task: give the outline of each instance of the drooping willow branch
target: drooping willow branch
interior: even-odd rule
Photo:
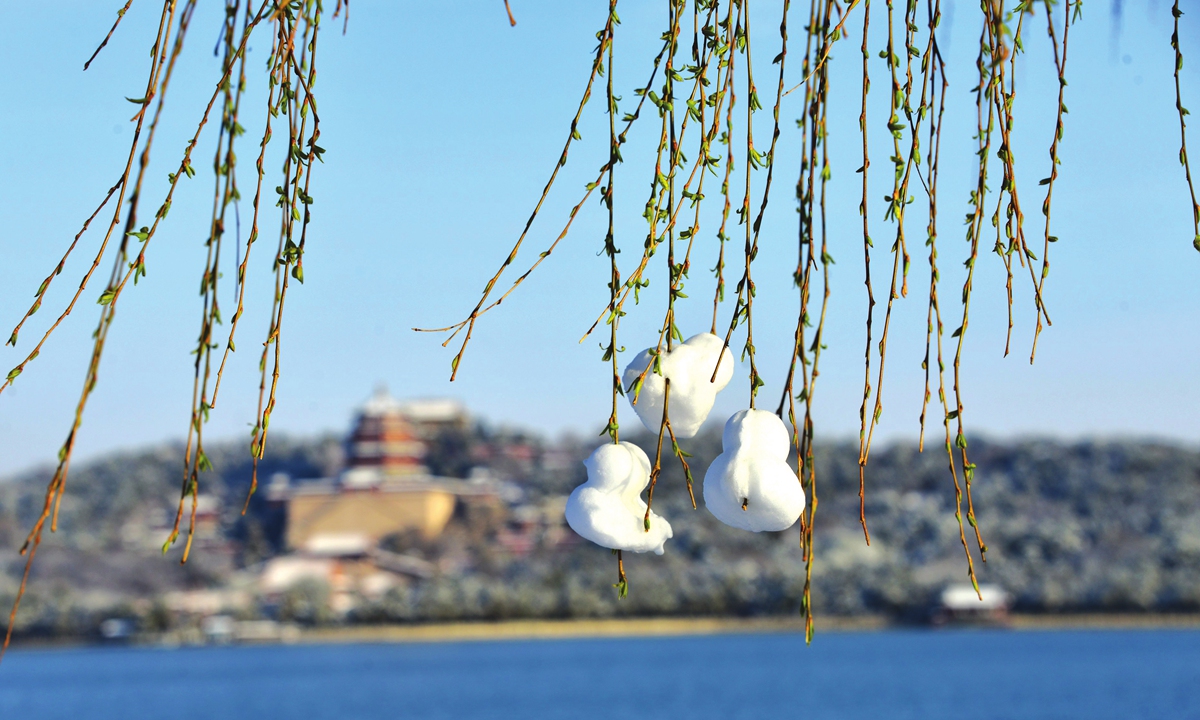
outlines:
[[[868,145],[869,131],[867,121],[867,105],[870,88],[868,37],[870,24],[870,0],[866,0],[863,12],[861,109],[859,119],[859,127],[862,140],[862,164],[858,171],[862,176],[862,193],[858,209],[863,225],[864,282],[867,295],[867,308],[865,324],[865,336],[863,393],[859,413],[860,422],[859,445],[859,481],[860,521],[865,537],[869,544],[869,533],[866,522],[865,503],[865,467],[867,456],[867,408],[871,395],[872,340],[875,300],[871,277],[871,251],[873,244],[870,236],[868,195],[870,160]]]
[[[452,361],[451,381],[455,380],[460,362],[472,337],[476,321],[488,310],[498,305],[507,297],[507,293],[489,307],[484,306],[502,275],[515,260],[529,232],[554,184],[561,169],[566,164],[572,143],[581,137],[577,128],[584,109],[590,99],[593,86],[603,64],[607,46],[611,39],[617,19],[614,13],[609,12],[602,30],[597,33],[598,45],[584,92],[570,126],[568,136],[558,160],[538,200],[512,250],[483,290],[481,297],[466,319],[448,327],[432,329],[414,328],[414,330],[424,332],[440,332],[451,331],[451,335],[442,343],[443,347],[449,344],[460,331],[466,328],[466,333],[459,350]],[[598,183],[589,183],[584,199],[588,198]],[[514,283],[512,290],[537,266],[536,262],[534,267]],[[553,247],[539,257],[539,262],[552,252]],[[570,215],[572,221],[583,200]],[[603,178],[608,168],[602,168],[599,177]],[[631,125],[637,114],[626,122]],[[559,240],[568,233],[565,228]],[[656,60],[655,71],[658,65]]]
[[[127,0],[124,6],[117,12],[117,18],[108,32],[97,48],[83,65],[84,72],[89,68],[91,64],[106,46],[132,4],[133,0]]]
[[[206,263],[201,278],[202,315],[195,355],[191,413],[186,440],[181,494],[173,530],[164,548],[168,547],[177,535],[184,502],[189,494],[192,498],[192,508],[187,545],[181,559],[186,562],[194,533],[200,472],[211,469],[211,464],[204,452],[203,430],[212,406],[208,391],[212,368],[212,352],[218,346],[213,340],[216,325],[222,322],[218,299],[219,268],[227,208],[236,200],[236,156],[233,149],[235,139],[242,131],[237,121],[241,95],[245,85],[245,58],[243,54],[238,61],[238,80],[235,88],[231,78],[223,86],[223,114],[218,134],[214,160],[214,198],[207,242]],[[223,66],[235,61],[239,3],[226,1],[225,25],[222,40],[224,49]],[[243,35],[250,20],[250,9],[247,5],[242,28]]]
[[[894,224],[891,279],[879,338],[874,338],[874,296],[871,261],[869,120],[867,98],[870,88],[870,2],[811,0],[801,83],[784,92],[788,2],[780,28],[783,47],[774,62],[780,65],[771,147],[764,155],[754,146],[754,113],[759,107],[754,77],[748,1],[693,0],[693,66],[681,78],[675,60],[685,0],[667,0],[668,29],[653,71],[665,59],[661,97],[650,90],[654,78],[637,93],[657,106],[660,122],[649,195],[643,213],[650,228],[636,266],[622,276],[618,268],[611,195],[620,149],[630,125],[617,137],[610,118],[610,157],[587,192],[608,178],[602,193],[610,223],[605,248],[610,263],[606,306],[582,338],[586,339],[604,321],[614,329],[650,282],[649,267],[661,245],[666,244],[667,303],[650,364],[625,389],[618,384],[615,334],[603,348],[613,374],[612,407],[606,431],[616,441],[616,401],[623,389],[635,404],[646,374],[661,371],[660,359],[683,336],[676,324],[676,310],[702,217],[705,175],[723,170],[716,253],[712,331],[724,296],[736,138],[746,140],[744,179],[736,222],[745,226],[744,261],[724,346],[729,347],[734,332],[746,325],[742,357],[750,366],[750,408],[761,385],[752,320],[755,291],[753,269],[779,148],[781,101],[796,88],[805,88],[800,120],[799,257],[794,277],[800,296],[791,360],[777,413],[791,422],[800,478],[809,502],[800,524],[806,579],[803,603],[809,637],[812,631],[813,522],[817,505],[812,412],[830,295],[832,258],[826,233],[826,187],[832,176],[828,144],[829,63],[833,44],[844,37],[852,11],[862,8],[861,166],[864,275],[867,297],[863,398],[860,410],[859,517],[867,543],[866,476],[873,436],[882,414],[888,343],[896,303],[906,297],[911,260],[906,217],[920,187],[928,197],[929,283],[919,440],[922,450],[935,364],[958,524],[971,582],[978,587],[965,525],[971,525],[981,557],[986,550],[973,503],[974,466],[969,459],[965,432],[962,362],[976,264],[985,223],[990,219],[997,231],[995,249],[1005,268],[1011,339],[1014,261],[1028,272],[1035,305],[1035,339],[1050,322],[1043,292],[1049,269],[1050,212],[1063,128],[1067,26],[1058,38],[1052,16],[1047,23],[1060,89],[1044,214],[1046,218],[1040,277],[1033,266],[1037,258],[1026,239],[1018,189],[1012,131],[1015,112],[1015,55],[1023,49],[1022,32],[1033,3],[1022,0],[1007,12],[1003,0],[983,0],[975,92],[978,171],[967,216],[966,276],[961,293],[962,321],[954,333],[953,404],[947,394],[943,340],[943,301],[939,295],[938,194],[942,129],[950,84],[937,37],[942,8],[937,0],[926,0],[924,28],[919,23],[920,3],[906,0],[903,15],[887,0],[887,45],[881,53],[890,81],[886,127],[892,144],[892,186],[885,198],[884,221]],[[452,380],[477,319],[507,298],[564,238],[588,194],[572,209],[565,229],[498,300],[484,304],[500,276],[513,260],[549,193],[566,149],[516,244],[467,318],[446,328],[451,340],[466,327],[467,335],[452,362]],[[568,149],[606,48],[612,70],[612,21],[597,36],[600,41],[585,95],[572,120]],[[655,487],[666,438],[670,437],[690,482],[690,469],[670,430],[669,403],[661,418],[650,487]],[[757,216],[751,221],[752,174],[765,166],[767,171]],[[694,80],[681,123],[676,118],[677,80]],[[989,159],[995,151],[1003,172],[998,193],[989,189]],[[689,141],[697,156],[690,162],[685,151],[691,119],[701,126]],[[687,204],[692,226],[677,231],[680,209]],[[742,88],[747,99],[744,115],[733,111]],[[1066,2],[1066,18],[1078,18],[1079,2]],[[678,262],[676,240],[688,240],[682,262]],[[822,297],[819,313],[814,304],[818,281]],[[609,106],[615,110],[609,76]],[[723,146],[724,159],[711,150]],[[1054,2],[1043,0],[1048,15]]]
[[[955,515],[961,544],[967,562],[968,576],[979,593],[973,559],[967,539],[961,511],[963,493],[958,476],[950,433],[950,420],[957,417],[957,410],[950,411],[946,392],[943,341],[944,329],[938,292],[940,273],[937,263],[938,254],[937,247],[937,191],[940,174],[940,152],[946,93],[949,83],[946,77],[944,62],[934,37],[931,49],[933,54],[924,61],[935,63],[939,87],[931,87],[931,101],[936,94],[938,109],[937,114],[930,126],[930,141],[931,151],[928,157],[928,184],[929,212],[928,235],[930,279],[929,302],[927,313],[926,349],[922,365],[925,375],[925,383],[920,421],[919,449],[923,452],[926,409],[930,398],[930,371],[931,349],[936,332],[936,357],[938,385],[938,398],[943,411],[944,445],[953,486],[956,510]],[[940,20],[940,1],[934,5],[930,19],[930,29],[936,28]]]
[[[195,352],[193,392],[179,512],[163,552],[178,536],[185,497],[192,497],[192,516],[183,561],[188,557],[193,536],[199,473],[211,468],[203,449],[203,428],[215,403],[217,384],[209,401],[208,389],[212,374],[215,327],[222,322],[217,296],[222,243],[228,207],[241,197],[236,184],[234,142],[243,132],[237,115],[245,85],[245,52],[253,30],[265,20],[277,30],[267,94],[272,115],[284,108],[291,121],[291,142],[285,165],[285,185],[291,192],[280,194],[283,219],[279,268],[302,282],[302,258],[307,226],[312,159],[320,159],[316,106],[311,90],[315,77],[311,59],[316,47],[316,28],[324,11],[321,1],[298,4],[265,0],[256,8],[248,1],[226,0],[222,31],[222,72],[176,170],[168,174],[168,189],[150,224],[138,228],[137,219],[143,185],[172,73],[185,41],[197,0],[164,0],[152,53],[146,93],[136,101],[135,130],[123,173],[71,242],[59,263],[39,287],[34,303],[10,335],[9,344],[16,345],[22,326],[40,307],[44,295],[99,212],[115,197],[117,207],[93,260],[70,301],[25,359],[8,374],[0,393],[17,378],[77,303],[103,258],[124,212],[124,231],[118,240],[109,279],[97,302],[101,307],[84,384],[69,434],[59,452],[59,463],[48,485],[44,505],[20,552],[27,556],[22,581],[10,614],[4,648],[8,646],[36,552],[48,523],[53,533],[84,412],[97,382],[100,363],[120,297],[133,279],[134,285],[146,272],[147,250],[168,214],[181,180],[195,176],[192,157],[219,97],[223,99],[214,162],[214,201],[206,245],[206,260],[201,279],[202,319]],[[276,344],[275,382],[278,378],[278,331],[284,293],[280,291],[272,318],[272,335],[267,342]],[[243,310],[246,265],[242,261],[237,278],[238,307],[233,326]],[[276,93],[275,83],[279,72],[296,75],[294,88],[285,81]],[[257,235],[258,199],[255,195],[255,227],[247,247]],[[262,455],[262,440],[256,436],[255,464]],[[269,123],[262,142],[264,152],[271,135]],[[305,135],[308,114],[312,116],[312,131]],[[147,126],[147,111],[154,102],[155,111]],[[118,24],[130,6],[128,1],[118,15]],[[303,25],[298,53],[296,29]],[[139,157],[137,174],[132,174],[134,157]],[[261,189],[263,154],[258,157]],[[115,23],[97,54],[116,30]],[[302,221],[297,243],[293,230]],[[275,402],[273,383],[268,408]],[[232,333],[226,351],[233,350]]]
[[[800,607],[805,615],[806,641],[810,643],[814,632],[811,592],[812,569],[814,565],[813,532],[817,504],[815,459],[812,442],[814,437],[812,405],[821,354],[824,325],[830,292],[829,271],[832,259],[827,250],[825,226],[825,186],[830,177],[827,138],[827,108],[829,76],[820,58],[828,56],[830,16],[835,4],[829,0],[812,0],[806,32],[807,36],[802,68],[805,72],[804,106],[798,124],[801,131],[801,170],[796,187],[799,215],[797,270],[792,277],[799,291],[799,307],[788,374],[776,413],[782,418],[785,402],[788,408],[788,419],[793,427],[792,441],[797,453],[798,476],[806,493],[806,506],[800,518],[800,548],[805,565],[805,580]],[[809,315],[814,270],[818,263],[815,240],[815,220],[818,207],[821,220],[821,247],[819,261],[821,267],[823,296],[820,314],[811,346],[807,342],[807,328],[813,325]],[[797,399],[804,403],[803,422],[798,422],[795,404]],[[794,394],[798,362],[802,387],[799,394]],[[785,53],[780,56],[780,91],[783,84]],[[816,185],[818,149],[821,154],[820,185]],[[786,40],[786,15],[780,28],[781,36]]]
[[[84,410],[96,380],[100,357],[115,308],[111,302],[113,296],[107,289],[101,297],[101,316],[96,332],[83,390],[75,412],[74,421],[65,443],[59,451],[57,468],[48,485],[43,507],[21,549],[26,561],[20,585],[10,613],[3,647],[0,651],[1,658],[10,644],[18,610],[26,589],[31,568],[47,522],[54,512],[55,520],[51,522],[51,532],[56,529],[57,510],[69,469],[71,456]],[[116,210],[97,254],[70,302],[25,360],[10,372],[0,392],[19,376],[26,364],[38,356],[42,345],[74,307],[100,262],[120,218],[133,161],[138,147],[146,110],[155,94],[159,92],[158,107],[160,112],[170,78],[167,54],[169,36],[177,4],[172,0],[164,0],[157,32],[151,55],[151,64],[145,96],[137,102],[142,107],[134,117],[136,125],[124,171],[117,185],[119,189]],[[21,325],[37,310],[53,276],[59,274],[67,258],[90,223],[113,195],[111,189],[94,214],[88,219],[54,271],[39,287],[37,300],[12,333],[8,343],[15,346]],[[147,163],[158,116],[157,112],[150,127],[135,187],[139,189]],[[129,235],[122,237],[109,283],[110,289],[126,258],[125,248]],[[138,193],[136,188],[131,195],[129,216],[130,224],[135,216]],[[176,33],[176,49],[180,46],[179,36],[186,33],[187,23],[182,21]],[[171,54],[172,61],[177,55],[177,51]]]
[[[280,88],[280,104],[272,112],[286,112],[289,130],[288,151],[283,170],[284,184],[276,188],[279,198],[276,205],[282,208],[279,242],[275,258],[276,288],[269,329],[260,361],[260,387],[257,422],[252,435],[251,451],[253,462],[251,483],[243,515],[257,487],[258,463],[265,455],[268,430],[275,404],[281,369],[281,334],[286,296],[291,280],[304,281],[303,260],[313,200],[310,191],[314,163],[322,158],[323,149],[316,143],[320,136],[319,120],[312,88],[316,80],[316,50],[321,14],[318,6],[317,12],[310,12],[297,19],[289,15],[282,18],[280,38],[286,38],[282,77],[278,81]],[[268,350],[272,350],[271,383],[265,407],[262,400],[266,383]],[[296,35],[302,24],[300,60],[294,52]],[[306,135],[310,115],[312,126]],[[296,223],[300,226],[297,240]]]
[[[607,177],[607,184],[602,190],[602,199],[607,209],[608,225],[603,249],[610,262],[610,278],[609,283],[610,307],[614,307],[620,286],[620,274],[617,262],[618,251],[615,240],[615,213],[614,200],[615,170],[620,158],[620,146],[616,129],[617,99],[614,93],[614,43],[610,40],[607,47],[606,102],[609,125],[609,153]],[[611,414],[605,430],[614,444],[619,442],[619,431],[618,412],[619,399],[624,393],[619,369],[617,339],[619,317],[614,316],[609,319],[610,331],[610,340],[601,362],[611,362]],[[610,0],[609,16],[615,16],[617,0]],[[619,575],[624,582],[623,567]],[[510,12],[510,20],[515,24]]]
[[[704,195],[705,170],[719,163],[720,159],[711,154],[711,145],[719,127],[721,110],[728,94],[730,109],[734,102],[732,3],[723,25],[719,21],[716,2],[708,6],[703,28],[704,48],[700,47],[700,6],[695,6],[693,17],[692,65],[686,68],[695,81],[687,103],[687,110],[677,135],[674,110],[675,98],[673,81],[664,84],[662,100],[658,104],[663,124],[660,136],[659,159],[654,172],[651,197],[643,214],[651,225],[641,263],[626,287],[626,296],[644,286],[639,279],[665,234],[668,245],[667,307],[656,346],[652,351],[654,359],[630,384],[631,402],[636,405],[645,376],[652,371],[661,374],[660,359],[664,349],[670,353],[674,339],[684,340],[675,322],[675,302],[685,298],[683,281],[688,275],[692,250],[700,225],[700,210]],[[697,509],[693,488],[693,479],[687,453],[680,447],[669,418],[669,379],[665,379],[664,411],[659,425],[655,464],[650,479],[653,488],[660,471],[664,434],[669,435],[673,453],[680,462],[692,508]],[[675,191],[676,174],[683,158],[682,144],[690,120],[697,122],[701,133],[697,158],[677,200]],[[679,238],[688,240],[683,262],[675,262],[675,224],[685,199],[694,209],[692,225],[679,232]],[[686,3],[680,2],[672,8],[669,37],[678,38],[679,19]],[[705,92],[711,65],[716,62],[716,89],[710,97]],[[672,41],[665,75],[670,78],[677,42]],[[661,170],[661,156],[664,151],[669,153],[669,166],[665,176]],[[657,225],[665,219],[666,229],[659,235]],[[713,107],[711,127],[707,122],[708,107]],[[668,194],[665,211],[661,208],[663,192]],[[695,190],[691,189],[698,172],[699,176]]]
[[[1180,126],[1181,145],[1179,155],[1180,164],[1183,166],[1191,200],[1194,235],[1193,246],[1200,252],[1200,203],[1198,203],[1191,173],[1186,143],[1186,116],[1190,113],[1182,104],[1180,76],[1183,66],[1183,58],[1179,35],[1179,20],[1183,13],[1180,9],[1179,0],[1175,0],[1172,7],[1173,27],[1171,38],[1171,45],[1175,55],[1174,72],[1175,96],[1175,105],[1179,116]]]
[[[911,82],[902,89],[897,76],[898,57],[894,45],[893,0],[886,0],[888,37],[886,49],[882,53],[890,71],[891,89],[889,96],[890,109],[887,126],[893,145],[894,182],[892,192],[883,199],[888,203],[885,217],[896,223],[896,238],[892,246],[893,266],[883,326],[878,346],[878,373],[874,389],[875,404],[866,428],[865,441],[860,438],[859,472],[860,484],[860,520],[866,543],[870,545],[870,537],[865,515],[865,470],[868,462],[874,431],[883,410],[882,397],[888,335],[894,302],[899,295],[907,296],[907,274],[910,261],[904,232],[905,209],[908,204],[908,184],[910,180],[918,134],[915,129],[912,133],[912,147],[906,156],[900,147],[905,124],[900,122],[897,112],[901,105],[908,109]],[[911,35],[913,26],[906,13],[905,19],[906,37]],[[864,388],[864,404],[872,389],[868,380]],[[898,293],[897,286],[898,279],[901,283]],[[912,58],[906,51],[906,58]]]
[[[710,153],[711,144],[718,130],[721,109],[728,98],[727,120],[736,101],[734,74],[736,36],[732,16],[735,4],[731,3],[724,23],[717,27],[712,24],[714,13],[709,13],[705,36],[709,38],[708,47],[698,67],[691,68],[694,80],[693,88],[687,100],[688,111],[674,139],[674,121],[669,117],[674,105],[673,83],[663,88],[664,96],[660,99],[653,92],[639,91],[656,105],[663,120],[650,197],[642,213],[651,226],[639,264],[625,283],[621,297],[615,307],[602,313],[583,336],[581,343],[612,312],[620,313],[631,294],[638,303],[639,291],[650,284],[643,274],[664,237],[668,238],[669,293],[667,310],[655,349],[656,355],[662,351],[664,340],[683,339],[674,324],[674,300],[682,296],[682,281],[689,267],[692,244],[699,228],[699,210],[704,197],[703,188],[706,172],[721,160]],[[675,229],[683,203],[668,200],[664,209],[664,196],[669,192],[674,195],[673,181],[675,172],[684,160],[683,143],[692,118],[701,125],[700,149],[679,195],[695,209],[693,225],[679,234],[690,241],[684,262],[678,265],[673,262],[673,241]],[[717,90],[705,98],[704,88],[712,62],[717,62]],[[631,385],[635,404],[644,375],[652,368],[647,368]],[[705,106],[713,107],[713,123],[705,130]],[[727,198],[729,172],[732,167],[732,153],[727,158],[726,181],[722,191]],[[668,154],[668,174],[662,174],[661,160],[664,152]],[[674,37],[678,32],[677,23],[673,22],[665,37]],[[732,125],[726,132],[727,151],[731,146]],[[724,223],[718,235],[724,245]],[[712,3],[710,11],[718,10],[717,3]],[[660,222],[666,222],[662,230],[657,227]],[[717,36],[723,28],[725,37]],[[672,44],[667,48],[673,51],[677,48]]]
[[[678,51],[681,18],[686,1],[674,0],[670,4],[667,38],[668,44],[661,100],[657,104],[662,126],[650,194],[644,213],[650,226],[645,257],[649,258],[663,239],[656,235],[660,218],[674,218],[676,205],[675,180],[681,157],[681,140],[691,113],[685,115],[684,126],[676,135],[674,68],[675,57]],[[665,336],[666,351],[670,353],[674,339],[684,340],[675,325],[674,305],[682,286],[681,279],[686,273],[687,261],[677,265],[675,261],[675,227],[672,221],[665,230],[668,246],[667,308],[654,357],[634,383],[631,401],[636,404],[644,376],[652,369],[661,373],[659,361]],[[675,451],[683,464],[686,482],[693,509],[696,507],[689,468],[675,439],[670,423],[670,378],[664,378],[663,409],[657,439],[655,461],[650,473],[643,527],[649,532],[654,489],[662,469],[662,447],[665,433],[669,431]],[[693,70],[696,78],[692,99],[701,87],[700,69],[696,66]],[[665,175],[661,167],[664,152],[669,159]],[[667,196],[665,212],[661,208],[664,192]],[[701,120],[701,133],[705,129]]]
[[[1035,302],[1040,306],[1044,286],[1050,270],[1049,256],[1051,243],[1057,242],[1057,237],[1051,236],[1051,211],[1054,187],[1058,176],[1058,166],[1060,162],[1058,154],[1059,144],[1063,137],[1064,123],[1063,116],[1068,112],[1064,101],[1067,84],[1065,73],[1067,58],[1067,44],[1071,23],[1072,1],[1066,0],[1064,7],[1061,44],[1055,30],[1051,0],[1044,0],[1048,36],[1051,41],[1058,78],[1059,86],[1054,134],[1049,152],[1051,159],[1051,171],[1049,176],[1040,182],[1048,187],[1042,209],[1045,219],[1042,269],[1038,282]],[[1031,349],[1030,363],[1034,363],[1038,339],[1043,328],[1041,320],[1045,313],[1039,313],[1036,319],[1034,337]],[[1077,12],[1079,3],[1075,3]]]

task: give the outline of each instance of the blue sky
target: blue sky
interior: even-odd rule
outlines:
[[[576,342],[607,301],[603,213],[593,199],[561,247],[504,306],[481,321],[456,383],[448,383],[452,352],[411,327],[445,325],[463,317],[519,232],[559,152],[584,83],[607,4],[515,1],[518,26],[509,28],[500,2],[354,3],[348,34],[323,36],[318,87],[326,162],[314,177],[314,217],[305,264],[306,284],[292,292],[285,324],[284,371],[272,432],[306,433],[342,429],[379,381],[401,396],[454,396],[489,420],[548,431],[597,432],[607,418],[608,378],[596,341]],[[1046,297],[1055,325],[1042,334],[1036,366],[1027,363],[1034,308],[1025,286],[1017,282],[1013,355],[1002,359],[1006,320],[1002,265],[994,255],[981,256],[964,368],[967,430],[991,435],[1152,436],[1194,442],[1200,427],[1199,254],[1193,249],[1174,108],[1169,2],[1126,5],[1118,28],[1106,2],[1090,3],[1071,37],[1067,124],[1054,215],[1057,236]],[[0,325],[14,325],[74,233],[118,174],[132,129],[126,96],[139,96],[157,12],[150,2],[136,2],[111,42],[86,74],[80,67],[109,26],[118,3],[22,4],[6,9],[0,132]],[[199,281],[211,184],[202,172],[179,191],[169,219],[148,256],[148,277],[123,298],[79,444],[80,456],[184,436],[190,411],[191,343],[199,325]],[[857,433],[865,304],[858,205],[858,19],[832,62],[830,242],[836,264],[816,425],[819,434],[836,439]],[[101,287],[97,284],[15,385],[0,396],[0,474],[52,459],[65,435],[82,380]],[[776,189],[765,221],[757,264],[756,337],[767,398],[778,398],[794,327],[796,118],[802,100],[798,92],[785,99]],[[973,178],[971,66],[979,24],[975,2],[943,0],[942,44],[950,62],[951,88],[943,149],[941,259],[947,334],[952,328],[966,245],[960,224]],[[1056,84],[1040,14],[1018,64],[1017,161],[1031,237],[1041,236],[1038,179],[1046,175]],[[219,7],[198,10],[159,137],[146,208],[157,202],[216,78]],[[909,298],[897,302],[890,344],[882,438],[915,438],[923,383],[926,261],[915,248]],[[252,291],[234,365],[210,424],[210,436],[248,436],[257,395],[257,344],[265,333],[271,265],[265,252],[251,269]],[[605,154],[607,124],[599,94],[586,111],[582,135],[516,267],[520,269],[551,241]],[[617,183],[618,239],[627,276],[646,232],[640,216],[655,131],[649,118],[634,128]],[[614,77],[626,106],[644,80],[665,18],[665,3],[622,6]],[[712,218],[699,242],[680,324],[685,336],[709,326],[715,244]],[[89,234],[16,348],[0,349],[0,366],[15,365],[67,300],[99,240]],[[647,297],[623,323],[621,343],[632,353],[651,343],[663,309],[665,258],[658,256]],[[871,195],[877,293],[882,296],[889,266],[882,196],[889,187],[886,144],[875,144]],[[759,87],[773,88],[779,4],[754,4]],[[1185,104],[1200,107],[1200,12],[1183,19]],[[887,65],[873,56],[872,139],[884,139]],[[248,187],[261,103],[246,101],[242,186]],[[720,421],[747,403],[744,365],[712,413]],[[881,50],[885,41],[880,3],[869,45]],[[800,5],[793,3],[793,51],[802,38]],[[257,71],[266,55],[252,40],[250,66]],[[921,237],[925,218],[913,211],[909,234]],[[211,157],[213,135],[201,139],[201,158]],[[787,85],[801,81],[795,52]],[[755,136],[770,137],[766,111]],[[638,422],[624,407],[625,428]]]

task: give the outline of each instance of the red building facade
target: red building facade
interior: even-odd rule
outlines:
[[[422,461],[426,451],[426,445],[417,435],[406,416],[400,403],[381,387],[362,408],[348,442],[348,465],[345,477],[349,484],[366,484],[371,479],[377,482],[400,476],[422,475],[428,472]]]

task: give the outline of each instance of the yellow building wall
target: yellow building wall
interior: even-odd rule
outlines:
[[[430,489],[399,492],[384,492],[372,491],[314,495],[296,495],[288,501],[287,544],[292,549],[302,548],[308,539],[318,534],[339,534],[354,533],[366,536],[372,546],[387,535],[416,529],[426,538],[436,537],[442,531],[454,512],[456,497],[448,492]]]

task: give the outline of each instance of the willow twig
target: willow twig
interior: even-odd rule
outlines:
[[[584,108],[590,98],[595,80],[602,65],[606,48],[611,39],[615,20],[614,13],[610,12],[607,16],[605,25],[598,35],[599,42],[585,89],[573,119],[562,151],[538,200],[514,246],[495,274],[485,286],[480,299],[464,321],[440,330],[429,330],[434,332],[453,329],[453,334],[443,343],[445,347],[465,326],[466,334],[458,352],[452,360],[451,382],[456,378],[458,368],[466,349],[472,337],[475,324],[482,312],[484,305],[504,272],[514,262],[529,231],[557,178],[560,169],[566,164],[571,144],[579,137],[577,127]]]
[[[1067,43],[1071,19],[1072,0],[1066,0],[1064,7],[1064,19],[1061,50],[1054,29],[1052,7],[1050,1],[1046,0],[1045,4],[1048,32],[1051,41],[1059,83],[1055,129],[1049,153],[1051,158],[1051,171],[1049,177],[1042,181],[1047,187],[1046,197],[1043,203],[1042,211],[1045,217],[1043,259],[1041,274],[1038,281],[1035,302],[1039,302],[1050,268],[1049,260],[1050,244],[1058,239],[1050,235],[1051,206],[1055,181],[1057,180],[1059,163],[1058,148],[1062,138],[1064,125],[1063,116],[1067,112],[1064,100],[1066,85],[1065,71],[1067,56]],[[1034,336],[1031,349],[1030,363],[1034,363],[1038,339],[1043,328],[1041,313],[1037,313]],[[1200,239],[1200,225],[1197,234]]]
[[[1197,203],[1197,197],[1192,178],[1186,144],[1186,117],[1189,113],[1182,103],[1180,74],[1183,66],[1183,57],[1179,37],[1179,19],[1183,14],[1179,6],[1179,0],[1175,0],[1172,9],[1173,20],[1174,24],[1171,39],[1171,45],[1175,54],[1174,77],[1176,100],[1175,105],[1179,115],[1180,123],[1181,146],[1179,154],[1180,162],[1184,169],[1192,205],[1192,216],[1194,228],[1194,247],[1200,252],[1200,203]],[[1064,44],[1066,32],[1064,27]]]
[[[105,37],[100,44],[84,64],[83,69],[86,72],[92,62],[99,54],[108,43],[124,16],[132,4],[133,0],[127,0],[124,6],[118,11],[116,19]]]
[[[13,603],[3,644],[0,648],[0,660],[4,656],[10,643],[29,574],[47,522],[54,515],[51,527],[52,532],[56,529],[57,509],[69,470],[70,462],[84,409],[95,383],[100,357],[114,310],[111,303],[102,303],[100,322],[94,336],[93,350],[80,400],[77,404],[73,425],[64,444],[59,452],[59,464],[47,488],[42,510],[29,533],[20,551],[26,558],[22,582]],[[0,392],[19,374],[24,365],[36,356],[49,335],[70,312],[102,257],[107,243],[120,219],[123,200],[144,120],[144,112],[137,115],[134,137],[121,181],[116,211],[98,255],[92,265],[71,302],[27,358],[10,373],[4,385],[0,385]],[[146,94],[142,104],[148,103],[158,85],[160,74],[167,63],[166,45],[175,11],[175,0],[165,0],[153,48]],[[124,260],[125,237],[116,258],[113,273],[114,278]],[[169,75],[164,80],[164,89]]]

